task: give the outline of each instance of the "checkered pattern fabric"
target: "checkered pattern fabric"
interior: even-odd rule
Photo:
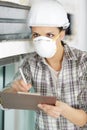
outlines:
[[[68,104],[72,107],[78,109],[82,109],[87,112],[87,53],[74,48],[70,47],[66,44],[64,44],[64,56],[62,64],[62,69],[60,70],[56,79],[56,82],[52,75],[51,71],[48,65],[44,63],[43,59],[35,53],[32,53],[28,55],[24,61],[24,62],[21,67],[22,67],[24,74],[28,83],[30,83],[31,82],[34,87],[35,92],[39,93],[42,95],[52,96],[56,96],[57,100],[60,100]],[[57,119],[55,119],[47,115],[42,111],[37,111],[36,114],[36,130],[87,130],[87,125],[81,128],[73,124],[69,121],[63,117],[61,116]]]

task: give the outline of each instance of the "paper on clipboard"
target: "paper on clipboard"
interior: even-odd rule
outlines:
[[[15,109],[22,109],[35,110],[39,110],[38,106],[36,105],[40,104],[44,104],[55,105],[56,99],[56,97],[50,96],[43,96],[36,94],[37,95],[33,94],[19,93],[12,93],[4,92],[0,92],[0,104],[4,107],[2,108]]]

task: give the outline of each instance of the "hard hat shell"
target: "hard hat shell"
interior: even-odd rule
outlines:
[[[29,27],[36,26],[40,26],[55,27],[63,27],[63,29],[64,29],[68,28],[69,24],[70,24],[68,18],[67,19],[67,14],[63,7],[62,6],[58,1],[54,0],[40,0],[32,4],[31,9],[30,9],[27,22]]]

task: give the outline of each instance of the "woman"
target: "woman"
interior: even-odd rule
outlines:
[[[41,130],[86,130],[87,128],[87,53],[70,47],[65,43],[64,44],[63,39],[65,35],[65,30],[69,27],[69,23],[66,12],[65,11],[61,5],[56,1],[52,0],[41,0],[38,2],[33,4],[29,13],[28,21],[28,25],[31,29],[32,33],[32,39],[34,47],[36,52],[29,54],[25,59],[21,67],[28,83],[27,86],[22,79],[17,79],[11,84],[11,88],[9,88],[4,91],[11,92],[16,92],[21,91],[26,92],[33,86],[36,92],[41,94],[43,95],[47,95],[56,96],[57,100],[55,106],[44,104],[38,104],[38,106],[41,110],[36,112],[36,128],[34,129]]]

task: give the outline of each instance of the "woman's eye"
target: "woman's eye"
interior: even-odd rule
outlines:
[[[35,33],[36,34],[32,34],[32,38],[37,38],[35,37],[41,36],[39,34]]]
[[[52,38],[54,37],[54,34],[49,33],[48,32],[47,37]]]

